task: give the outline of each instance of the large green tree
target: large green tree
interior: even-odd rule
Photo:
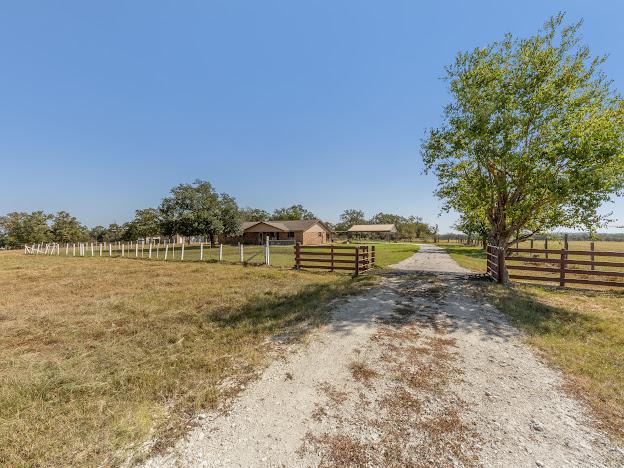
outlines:
[[[126,224],[126,235],[124,235],[130,239],[127,240],[135,240],[139,238],[156,237],[160,235],[161,231],[161,215],[159,210],[154,208],[146,208],[144,209],[136,210],[134,219]]]
[[[52,218],[52,216],[41,211],[36,211],[31,213],[19,212],[13,212],[1,217],[0,218],[0,236],[4,245],[12,247],[19,247],[25,244],[41,243],[50,242],[52,239],[49,223]]]
[[[77,218],[64,211],[60,211],[52,218],[52,222],[50,227],[52,240],[59,243],[80,242],[88,239],[89,235],[87,228],[80,223]]]
[[[180,234],[186,236],[193,236],[202,235],[210,238],[212,243],[217,235],[235,236],[241,234],[242,230],[241,225],[242,217],[234,198],[226,194],[217,194],[210,183],[202,180],[197,180],[191,184],[181,184],[171,189],[171,196],[164,198],[160,206],[163,234],[168,235]]]
[[[605,57],[592,57],[588,48],[579,43],[579,24],[563,26],[564,15],[559,15],[550,19],[536,35],[521,40],[507,34],[502,41],[458,55],[454,64],[447,68],[447,78],[452,101],[445,109],[443,125],[430,131],[422,146],[422,155],[427,169],[435,172],[439,182],[437,195],[445,200],[445,208],[455,210],[471,219],[479,215],[488,228],[488,242],[506,248],[518,237],[523,238],[558,227],[585,228],[592,231],[608,220],[598,213],[598,208],[615,194],[621,194],[624,184],[624,104],[600,69]]]

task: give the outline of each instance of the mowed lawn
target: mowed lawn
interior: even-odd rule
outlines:
[[[215,407],[269,362],[272,337],[297,339],[326,319],[329,301],[364,287],[370,280],[363,278],[356,281],[347,275],[317,274],[286,269],[199,262],[168,262],[113,258],[29,256],[16,252],[0,254],[0,466],[116,465],[147,439],[157,440],[156,449],[177,438],[196,412]]]
[[[510,320],[513,324],[525,332],[527,342],[538,348],[551,363],[563,369],[568,377],[569,389],[584,400],[593,410],[601,426],[622,443],[624,439],[624,291],[611,289],[600,291],[550,288],[537,285],[515,284],[513,288],[506,288],[492,284],[485,284],[484,293]],[[479,272],[485,272],[485,254],[480,248],[439,244],[447,249],[453,258],[461,265]],[[596,242],[596,250],[615,251],[624,250],[624,243],[614,242]],[[587,249],[588,243],[571,243],[570,248],[581,250]],[[544,248],[535,242],[534,248]]]

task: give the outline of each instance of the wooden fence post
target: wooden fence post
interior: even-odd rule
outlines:
[[[334,248],[333,243],[330,247],[331,268],[330,272],[334,272]]]
[[[564,234],[564,248],[565,250],[569,250],[568,235],[569,234]]]
[[[544,244],[544,249],[547,250],[548,250],[548,239],[549,238],[545,237]],[[545,254],[545,258],[548,259],[549,257],[549,255],[547,251]]]
[[[371,265],[374,266],[376,261],[375,245],[372,245],[371,248]]]
[[[563,287],[565,286],[565,272],[567,253],[566,249],[561,249],[560,270],[560,286]]]
[[[502,247],[498,247],[497,254],[497,278],[499,284],[505,284],[505,259],[504,257],[505,251]]]
[[[359,276],[359,266],[360,252],[360,248],[359,246],[355,248],[355,254],[356,252],[355,259],[355,276]]]
[[[295,269],[299,270],[301,265],[300,260],[300,243],[298,242],[296,242],[295,247]]]
[[[595,248],[595,243],[593,240],[590,244],[590,249],[592,253],[591,256],[591,270],[595,270],[595,264],[594,266],[595,258],[595,254],[594,256]]]

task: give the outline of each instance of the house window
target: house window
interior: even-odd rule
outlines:
[[[295,233],[293,232],[288,232],[288,238],[293,238],[295,237]]]
[[[318,237],[322,237],[322,232],[318,232]]]

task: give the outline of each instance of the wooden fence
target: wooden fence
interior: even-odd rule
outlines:
[[[624,252],[585,250],[517,248],[508,248],[506,255],[502,255],[502,249],[492,246],[487,247],[487,275],[501,284],[504,280],[504,272],[507,271],[509,280],[519,280],[557,283],[563,288],[568,284],[591,285],[614,287],[624,287]],[[610,260],[615,257],[616,261]]]
[[[487,265],[487,274],[490,278],[499,283],[504,283],[504,267],[505,269],[504,251],[502,248],[490,245],[487,245],[486,253]]]
[[[325,246],[304,246],[296,243],[295,250],[295,269],[323,269],[331,271],[339,270],[342,271],[351,271],[356,276],[372,268],[375,263],[375,246],[362,245],[356,246],[333,245]]]

